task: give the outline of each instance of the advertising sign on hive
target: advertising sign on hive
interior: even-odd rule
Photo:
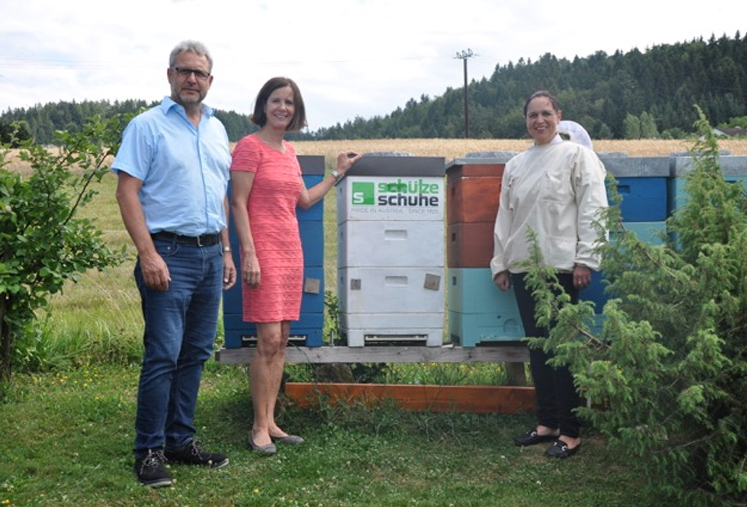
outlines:
[[[438,220],[443,217],[444,209],[444,186],[442,178],[428,178],[408,177],[384,178],[350,177],[348,183],[349,193],[342,192],[345,202],[347,219],[404,220]]]

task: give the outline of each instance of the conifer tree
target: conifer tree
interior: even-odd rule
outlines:
[[[696,125],[702,136],[690,152],[694,168],[686,177],[687,202],[667,220],[671,238],[666,245],[654,246],[642,242],[631,232],[622,232],[613,243],[602,245],[602,268],[609,283],[607,290],[613,298],[604,306],[605,321],[600,335],[590,332],[594,311],[591,301],[572,305],[568,295],[552,296],[560,288],[552,272],[541,266],[541,253],[534,251],[529,279],[538,301],[537,315],[540,322],[552,327],[550,340],[530,339],[530,345],[555,352],[554,364],[568,364],[574,374],[579,392],[593,402],[578,412],[609,439],[610,446],[636,466],[646,469],[650,489],[668,494],[680,504],[744,504],[747,499],[747,336],[747,198],[743,186],[726,182],[720,168],[717,141],[701,110]],[[612,205],[603,219],[612,231],[623,228],[618,207]]]

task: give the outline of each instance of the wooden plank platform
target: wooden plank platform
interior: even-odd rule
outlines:
[[[373,346],[357,347],[335,346],[307,347],[287,346],[286,355],[286,363],[307,363],[311,364],[334,363],[460,363],[487,362],[522,363],[530,361],[526,343],[513,343],[471,347],[450,346],[438,347],[416,346]],[[222,348],[216,352],[216,358],[221,364],[249,364],[255,350],[252,346],[241,348]]]
[[[509,414],[535,410],[535,399],[534,388],[510,386],[448,386],[426,385],[320,383],[299,383],[287,382],[285,386],[285,395],[303,408],[317,407],[323,404],[335,405],[362,402],[370,406],[382,403],[384,399],[393,400],[395,404],[406,410],[438,412],[462,412],[490,414],[494,413]]]

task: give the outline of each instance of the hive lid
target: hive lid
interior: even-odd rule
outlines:
[[[444,177],[444,157],[431,157],[413,156],[368,154],[364,154],[364,156],[351,167],[346,174],[349,176],[401,176],[405,177],[414,176],[423,176]]]
[[[722,156],[717,157],[717,161],[721,168],[722,174],[726,176],[747,176],[747,156]],[[695,168],[693,156],[671,156],[669,160],[670,164],[670,176],[674,178],[684,176]]]
[[[668,177],[670,172],[669,165],[669,159],[666,157],[607,157],[601,156],[600,159],[609,173],[616,177]]]
[[[297,155],[297,158],[301,167],[302,174],[307,175],[324,175],[325,169],[324,156],[320,155]]]

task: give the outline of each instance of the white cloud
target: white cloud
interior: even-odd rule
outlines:
[[[454,58],[457,51],[472,49],[476,55],[467,62],[470,80],[491,76],[496,66],[538,57],[548,52],[562,58],[585,57],[597,51],[644,50],[656,45],[737,34],[745,9],[741,0],[727,0],[705,7],[701,1],[689,0],[675,4],[637,0],[604,6],[589,0],[562,3],[540,0],[531,3],[490,0],[286,0],[282,1],[222,0],[134,0],[124,3],[42,0],[3,0],[0,10],[0,111],[63,100],[158,100],[169,91],[165,75],[169,51],[182,39],[199,39],[208,45],[215,59],[215,81],[206,102],[215,107],[249,114],[259,87],[272,76],[287,75],[297,81],[304,94],[312,130],[359,117],[384,116],[413,98],[441,96],[448,87],[459,88],[463,84],[462,62]]]

